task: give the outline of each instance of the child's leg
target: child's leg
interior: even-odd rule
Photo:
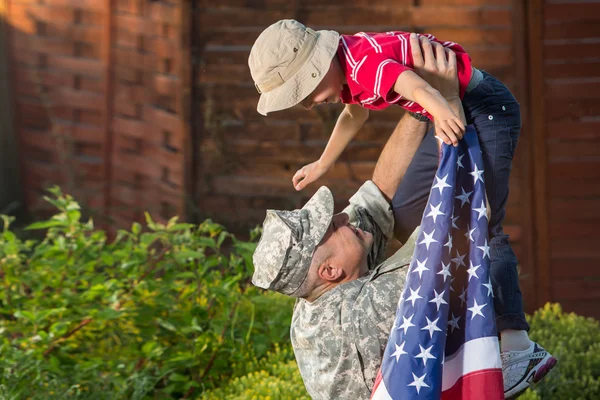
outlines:
[[[478,133],[484,164],[484,177],[491,214],[489,229],[491,263],[490,270],[494,294],[497,327],[501,335],[503,350],[524,350],[530,343],[526,333],[530,329],[524,316],[522,295],[519,286],[517,267],[517,259],[509,243],[508,236],[503,231],[502,224],[506,213],[505,209],[509,191],[509,179],[512,166],[512,161],[521,126],[519,105],[508,89],[501,82],[484,72],[484,79],[475,89],[465,95],[463,102],[468,123],[474,125]]]

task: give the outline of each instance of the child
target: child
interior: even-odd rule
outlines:
[[[262,115],[300,105],[308,109],[321,104],[343,102],[345,106],[338,119],[328,143],[320,159],[300,169],[293,177],[294,188],[300,190],[323,175],[334,163],[368,118],[369,109],[378,110],[397,104],[417,119],[434,121],[436,137],[448,144],[457,144],[465,129],[462,119],[454,113],[444,98],[411,69],[413,65],[411,46],[419,46],[418,35],[397,31],[382,33],[359,33],[355,35],[341,35],[333,31],[315,31],[294,20],[282,20],[264,30],[254,44],[249,57],[250,71],[260,96],[257,109]],[[518,282],[516,259],[501,225],[504,218],[511,164],[520,129],[520,106],[507,88],[492,76],[471,66],[471,59],[461,46],[453,42],[440,42],[431,35],[421,35],[453,51],[438,52],[438,56],[456,57],[459,91],[467,123],[475,125],[483,153],[486,189],[492,214],[489,222],[491,255],[491,277],[494,288],[497,323],[501,336],[505,397],[517,396],[533,382],[542,378],[554,365],[555,359],[539,345],[530,341],[527,333],[529,326],[524,318],[522,298]]]

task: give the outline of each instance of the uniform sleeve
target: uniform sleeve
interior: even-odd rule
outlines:
[[[407,70],[412,72],[412,69],[395,60],[378,53],[368,55],[358,63],[354,76],[354,80],[367,91],[382,97],[387,100],[392,92],[395,84],[400,74]]]
[[[390,204],[385,198],[377,186],[370,180],[363,184],[359,190],[351,197],[349,206],[343,211],[349,215],[351,223],[364,231],[369,232],[373,235],[374,241],[370,252],[368,256],[368,261],[369,269],[373,269],[383,261],[388,241],[393,236],[394,222],[392,209]]]

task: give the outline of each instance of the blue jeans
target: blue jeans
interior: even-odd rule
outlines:
[[[473,90],[465,94],[462,102],[468,124],[473,125],[477,131],[483,156],[485,185],[491,211],[489,226],[491,280],[493,285],[497,327],[499,332],[506,329],[529,330],[529,326],[524,317],[522,294],[519,285],[517,267],[518,261],[502,228],[509,191],[509,180],[513,158],[521,127],[520,106],[506,86],[490,74],[483,71],[483,79]],[[414,157],[393,199],[393,206],[396,223],[395,236],[404,243],[414,229],[420,224],[438,164],[438,151],[433,129],[430,129]]]

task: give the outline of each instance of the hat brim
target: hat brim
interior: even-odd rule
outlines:
[[[333,195],[329,188],[325,186],[321,186],[317,191],[302,208],[303,209],[308,211],[310,215],[309,219],[311,224],[310,229],[310,240],[315,246],[309,251],[311,252],[310,257],[314,253],[314,249],[319,245],[330,225],[334,214],[334,200]]]
[[[286,109],[296,106],[304,99],[314,91],[325,75],[329,70],[331,62],[338,49],[339,43],[339,33],[332,31],[321,30],[316,32],[317,40],[313,52],[303,67],[293,76],[280,86],[266,93],[262,93],[258,102],[257,111],[261,114],[266,116],[269,113]]]

